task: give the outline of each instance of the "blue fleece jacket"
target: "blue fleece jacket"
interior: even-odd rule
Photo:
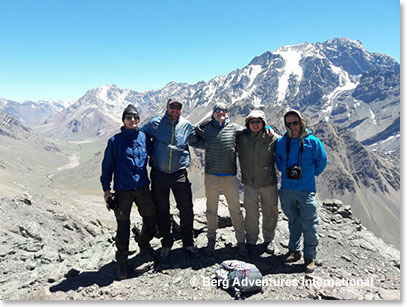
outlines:
[[[288,179],[286,175],[286,163],[287,159],[286,148],[286,144],[288,136],[286,131],[283,136],[278,139],[275,150],[275,162],[278,168],[281,172],[281,189],[316,192],[315,176],[319,176],[325,168],[328,162],[324,147],[322,143],[319,139],[312,135],[309,129],[307,135],[303,139],[304,147],[304,151],[302,155],[302,177],[300,180],[292,179]],[[301,164],[300,143],[300,137],[295,138],[291,138],[290,149],[288,160],[288,167]]]
[[[110,184],[114,174],[114,184],[113,189],[117,191],[133,189],[150,185],[146,167],[148,158],[147,151],[149,146],[149,142],[146,137],[145,133],[137,129],[126,129],[121,126],[121,133],[119,133],[110,138],[107,145],[102,163],[102,173],[100,180],[102,185],[103,191],[110,190]]]

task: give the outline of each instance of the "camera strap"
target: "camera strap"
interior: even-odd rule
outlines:
[[[289,151],[290,153],[291,142],[291,138],[287,136],[286,145],[286,151],[287,157],[286,162],[286,166],[288,169]],[[303,138],[300,137],[299,155],[301,156],[297,159],[297,163],[299,159],[301,159],[301,163],[300,166],[302,166],[302,156],[304,149]]]

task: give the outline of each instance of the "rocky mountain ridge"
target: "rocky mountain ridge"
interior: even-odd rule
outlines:
[[[45,171],[45,162],[51,163],[52,168],[58,170],[65,162],[60,162],[61,155],[48,155],[34,148],[38,142],[37,133],[49,137],[55,146],[54,140],[76,144],[79,152],[75,152],[79,165],[60,172],[59,180],[83,191],[82,187],[91,187],[94,194],[100,193],[98,181],[103,150],[108,138],[119,130],[122,109],[129,103],[135,104],[141,113],[142,123],[155,115],[164,113],[166,98],[173,96],[181,97],[185,102],[184,115],[195,124],[210,115],[214,102],[222,100],[230,103],[230,116],[232,121],[242,124],[245,117],[254,108],[264,109],[269,124],[280,134],[284,132],[281,119],[287,107],[294,107],[302,111],[310,126],[329,148],[329,164],[318,185],[319,193],[325,198],[339,198],[352,205],[353,212],[362,219],[363,224],[396,247],[400,247],[400,171],[400,65],[389,56],[368,52],[359,41],[344,39],[334,39],[321,43],[284,46],[273,52],[266,52],[254,58],[248,65],[225,76],[218,76],[206,82],[202,81],[193,85],[171,82],[161,89],[143,92],[121,89],[113,84],[90,90],[76,102],[32,130],[26,144],[22,140],[14,145],[13,129],[2,129],[3,133],[10,133],[2,135],[3,148],[0,152],[0,171],[3,164],[2,177],[12,181],[13,190],[6,195],[16,194],[18,187],[38,191],[37,183],[41,181],[36,173],[38,168],[42,175]],[[194,151],[193,165],[190,169],[193,185],[202,191],[203,184],[202,167],[202,152]],[[26,156],[20,156],[25,151],[34,153],[34,160],[26,160]],[[4,186],[9,190],[10,183],[6,182]],[[28,182],[29,177],[37,178]]]
[[[92,137],[106,133],[111,133],[111,127],[120,122],[122,111],[128,103],[136,104],[141,114],[142,122],[155,115],[164,113],[166,101],[169,97],[180,97],[185,102],[184,115],[195,124],[210,114],[212,105],[217,101],[225,101],[230,105],[233,117],[243,118],[254,108],[263,109],[273,125],[277,114],[289,106],[298,109],[313,123],[322,120],[334,123],[351,131],[358,142],[366,141],[377,150],[387,152],[389,147],[399,147],[399,126],[395,125],[399,117],[400,97],[400,64],[387,55],[368,52],[359,41],[350,40],[346,38],[337,38],[321,43],[307,43],[281,47],[274,52],[267,52],[254,58],[248,65],[225,76],[217,76],[207,82],[202,81],[193,85],[171,82],[161,89],[142,92],[136,92],[129,89],[121,89],[113,84],[90,90],[81,98],[68,108],[46,122],[39,130],[46,135],[70,138],[79,136]],[[391,132],[392,140],[382,133],[392,127]],[[89,129],[96,125],[99,129]],[[394,155],[400,154],[396,149]],[[386,140],[392,144],[384,144]]]
[[[41,100],[36,102],[32,101],[17,102],[12,100],[8,100],[0,97],[0,112],[6,113],[11,115],[19,119],[24,125],[29,126],[33,126],[50,117],[56,114],[61,111],[69,105],[69,103],[62,101]]]
[[[400,252],[388,245],[368,231],[353,214],[349,206],[335,200],[326,200],[319,205],[319,228],[320,240],[316,272],[304,275],[301,263],[286,265],[281,260],[281,254],[286,251],[288,240],[288,225],[285,217],[280,210],[275,242],[277,247],[275,255],[263,254],[258,258],[240,259],[237,255],[233,230],[224,198],[220,200],[218,240],[214,257],[189,258],[181,249],[181,240],[176,241],[167,264],[140,257],[135,240],[131,240],[130,248],[133,252],[130,258],[131,271],[128,279],[120,281],[115,280],[114,248],[114,231],[94,217],[80,212],[77,208],[65,206],[54,199],[47,199],[42,196],[25,193],[12,198],[0,199],[0,215],[3,222],[0,227],[2,248],[0,254],[0,299],[6,300],[232,300],[233,295],[204,281],[213,280],[215,271],[224,259],[239,259],[255,264],[262,271],[264,285],[263,292],[248,296],[246,300],[329,300],[333,299],[372,300],[400,300]],[[195,219],[194,224],[195,240],[198,247],[202,248],[206,243],[205,199],[195,199],[194,204]],[[173,226],[176,233],[179,226],[178,210],[172,206]],[[131,216],[136,226],[132,231],[137,234],[141,225],[141,218],[136,213]],[[158,255],[160,246],[158,238],[154,238],[152,244]]]
[[[329,162],[323,173],[317,177],[317,195],[320,199],[333,198],[340,199],[344,202],[352,205],[352,210],[365,226],[387,242],[393,244],[396,248],[400,248],[400,206],[401,202],[400,195],[400,173],[396,163],[383,157],[376,152],[370,150],[354,139],[349,131],[326,122],[321,122],[312,127],[313,133],[323,142]]]

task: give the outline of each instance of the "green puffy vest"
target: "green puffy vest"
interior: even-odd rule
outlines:
[[[205,142],[205,174],[231,174],[236,175],[237,171],[236,160],[236,136],[239,131],[243,130],[243,127],[233,123],[226,121],[225,125],[221,130],[216,122],[213,118],[208,124],[197,127],[196,132]]]

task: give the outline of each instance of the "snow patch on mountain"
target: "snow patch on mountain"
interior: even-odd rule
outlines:
[[[282,72],[281,77],[279,79],[279,83],[277,91],[278,92],[277,101],[281,102],[285,100],[285,96],[288,88],[290,76],[293,74],[297,76],[297,82],[300,83],[303,72],[302,68],[299,64],[303,54],[300,50],[294,49],[284,49],[280,48],[274,53],[282,56],[285,62],[285,65],[283,69],[276,69]]]
[[[370,107],[369,108],[369,109],[371,117],[372,120],[374,125],[377,125],[377,122],[375,118],[375,115]]]
[[[329,66],[333,72],[338,75],[339,83],[338,87],[337,87],[329,94],[325,96],[327,100],[321,112],[320,118],[322,118],[326,121],[329,121],[329,114],[332,112],[333,104],[338,96],[342,94],[343,92],[352,90],[356,88],[359,82],[353,82],[350,77],[348,73],[339,67],[333,65]]]
[[[245,75],[249,77],[250,80],[248,85],[247,86],[247,87],[251,87],[254,81],[258,74],[262,71],[262,67],[259,65],[250,65],[249,67],[248,65],[244,72]]]
[[[379,144],[382,144],[387,142],[395,138],[400,138],[400,133],[392,136],[391,136],[384,140],[379,142]]]
[[[263,106],[262,101],[263,100],[259,97],[255,96],[253,97],[253,101],[252,103],[255,108],[259,108]]]

